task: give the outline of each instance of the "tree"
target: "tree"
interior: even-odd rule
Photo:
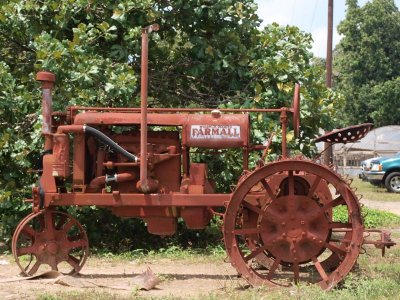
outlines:
[[[398,89],[395,83],[399,81],[400,71],[400,13],[393,0],[372,0],[362,7],[357,6],[357,0],[348,0],[346,18],[338,27],[340,33],[343,37],[335,51],[336,68],[339,74],[337,89],[344,94],[346,100],[342,112],[344,120],[349,123],[372,121],[378,126],[393,124],[400,124],[400,112],[398,108],[400,102]]]
[[[57,79],[54,97],[55,110],[62,110],[68,105],[107,106],[137,106],[139,102],[140,40],[141,28],[153,23],[159,23],[161,30],[151,35],[149,66],[149,106],[238,107],[279,107],[290,105],[295,81],[302,84],[303,111],[302,135],[299,143],[291,140],[293,148],[301,146],[305,152],[310,152],[310,136],[314,135],[319,127],[329,128],[334,109],[335,96],[324,87],[321,70],[311,64],[311,37],[294,27],[281,27],[277,24],[268,25],[263,31],[258,29],[260,21],[256,13],[257,7],[253,0],[233,1],[187,0],[167,1],[163,0],[79,1],[60,0],[27,1],[5,0],[0,8],[0,111],[0,186],[1,198],[6,201],[0,204],[0,215],[4,215],[7,207],[19,206],[15,204],[30,194],[30,186],[36,179],[28,170],[33,169],[42,149],[40,130],[40,94],[38,85],[33,79],[38,70],[47,70],[55,73]],[[276,131],[279,143],[278,117],[253,116],[254,130],[253,140],[264,141],[272,131]],[[228,152],[220,161],[216,161],[215,165],[225,170],[224,179],[232,184],[236,182],[233,174],[240,172],[240,167],[234,168],[225,159],[237,161],[236,156]]]

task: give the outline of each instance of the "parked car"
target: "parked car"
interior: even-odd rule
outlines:
[[[376,161],[377,160],[382,159],[382,157],[376,157],[372,158],[365,160],[361,162],[361,172],[359,174],[359,178],[363,180],[363,181],[367,181],[367,178],[365,174],[366,171],[370,171],[372,165],[372,161]]]
[[[375,159],[371,161],[371,167],[369,171],[365,171],[364,174],[369,182],[375,184],[384,185],[389,192],[400,193],[400,153],[397,153],[395,157]]]

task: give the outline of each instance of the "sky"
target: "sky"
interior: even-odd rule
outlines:
[[[263,21],[263,25],[275,22],[279,23],[281,25],[293,25],[297,26],[302,30],[312,34],[314,42],[312,50],[315,55],[321,57],[326,57],[327,29],[328,0],[257,0],[255,1],[258,5],[258,14]],[[340,37],[337,32],[336,27],[345,16],[346,7],[345,6],[345,0],[334,0],[334,9],[333,14],[334,18],[333,23],[334,27],[333,36],[333,48],[340,41]],[[368,0],[359,0],[358,2],[360,6],[365,4]],[[398,8],[400,7],[400,0],[394,0]]]

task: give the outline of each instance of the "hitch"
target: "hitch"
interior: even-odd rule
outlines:
[[[381,249],[382,256],[386,255],[385,254],[385,249],[393,246],[397,244],[395,242],[391,240],[391,233],[385,230],[375,229],[368,229],[364,231],[369,234],[368,235],[364,237],[364,239],[363,244],[367,244],[374,245],[376,248]],[[379,234],[380,238],[376,240],[368,240],[366,239],[372,235],[370,234]]]

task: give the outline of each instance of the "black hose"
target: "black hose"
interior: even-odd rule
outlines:
[[[97,139],[111,147],[113,150],[119,153],[127,158],[131,161],[137,162],[138,160],[137,156],[134,155],[123,148],[111,139],[106,135],[100,131],[92,127],[85,125],[84,126],[84,132],[86,132],[92,135]]]

